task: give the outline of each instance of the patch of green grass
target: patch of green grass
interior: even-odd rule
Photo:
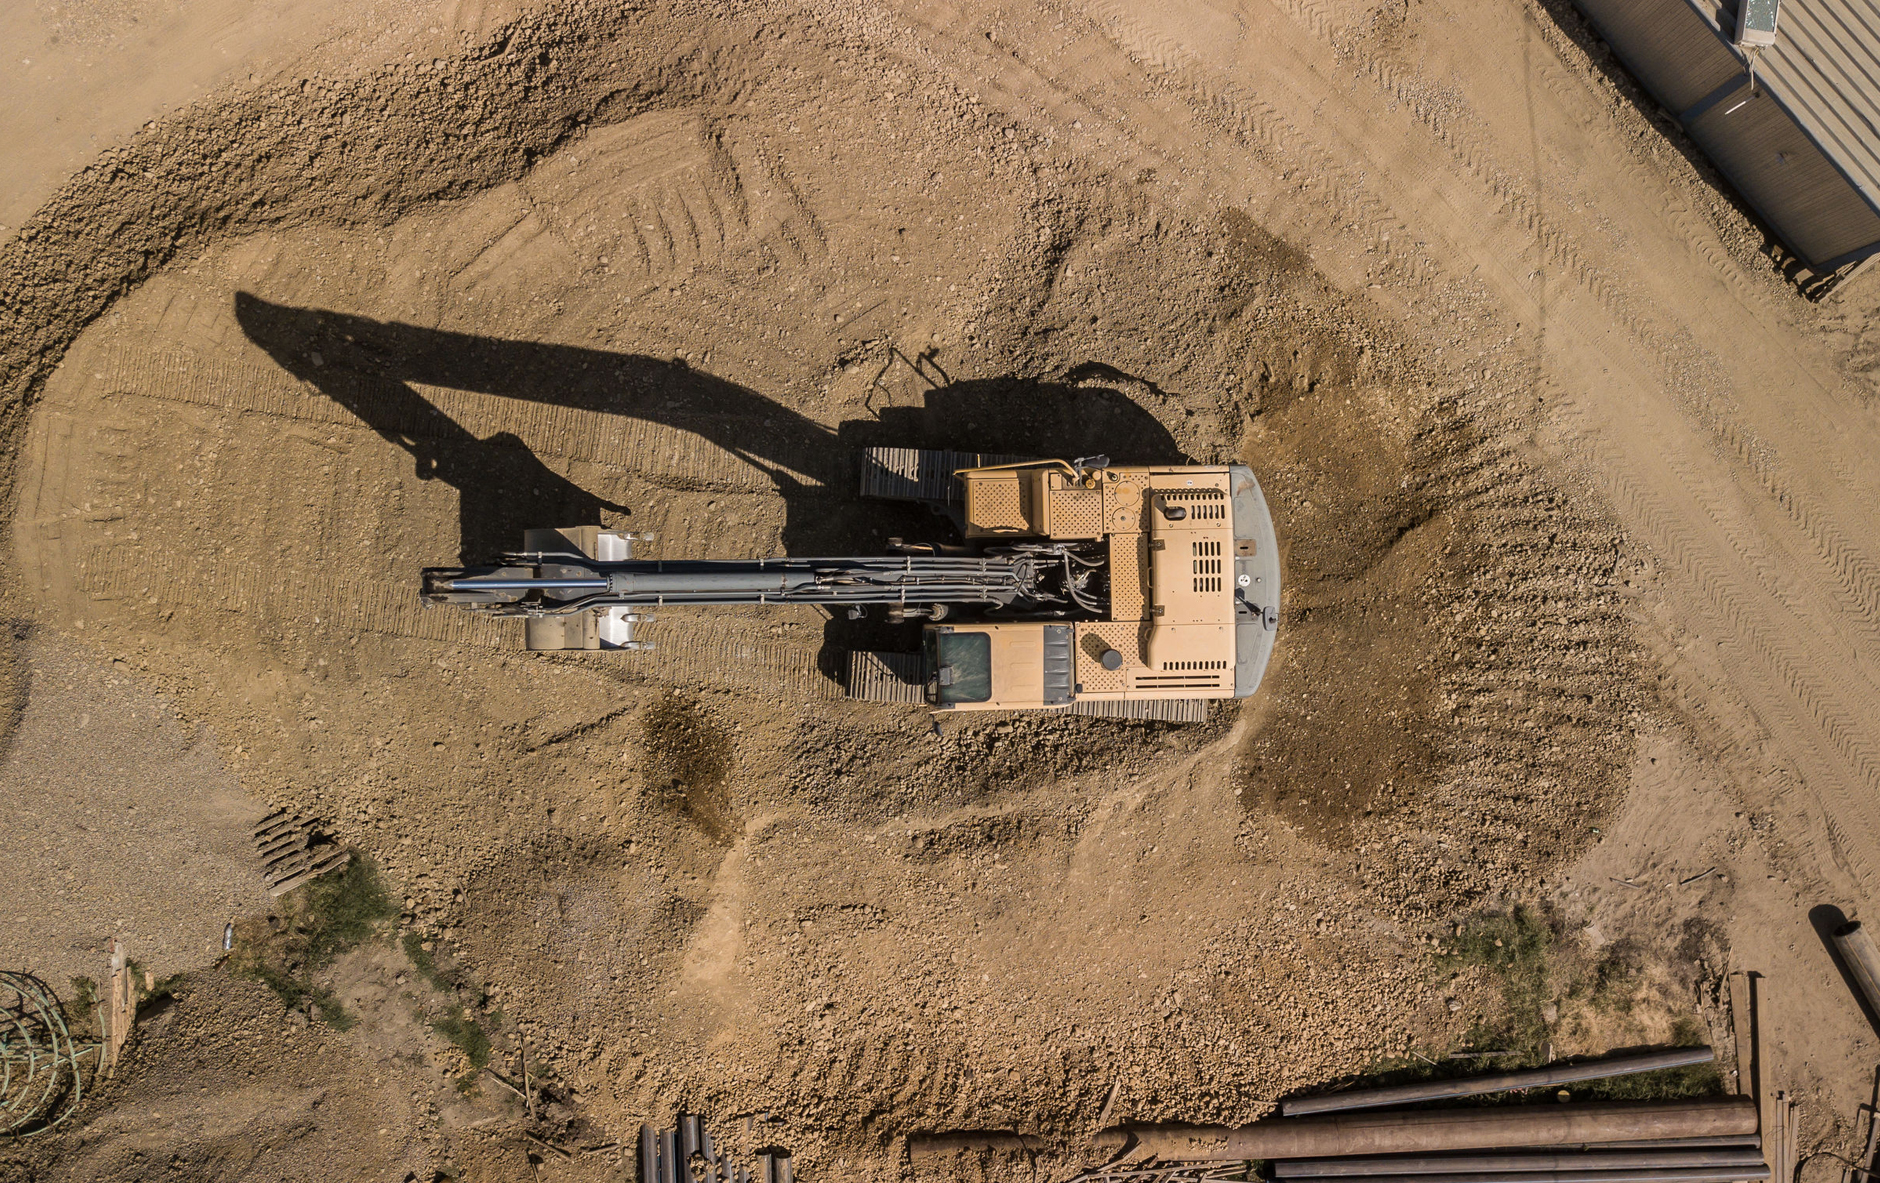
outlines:
[[[318,1010],[323,1021],[336,1030],[344,1031],[351,1028],[357,1021],[330,990],[278,970],[265,964],[257,964],[247,968],[247,972],[275,992],[287,1009],[296,1010],[307,1004]]]
[[[432,1022],[431,1026],[453,1044],[465,1053],[473,1070],[480,1069],[489,1063],[492,1049],[489,1040],[477,1021],[460,1006],[456,1006],[444,1017]]]
[[[1596,1009],[1610,1013],[1629,1013],[1633,1010],[1635,996],[1643,974],[1640,951],[1626,944],[1618,944],[1610,948],[1595,966],[1588,987],[1588,1001]]]
[[[76,976],[69,979],[73,992],[73,1010],[88,1011],[95,1007],[99,999],[97,983],[91,978],[86,976]]]
[[[305,933],[305,963],[309,969],[326,968],[342,953],[361,944],[376,934],[381,923],[397,916],[399,908],[386,889],[374,866],[356,854],[339,874],[318,878],[304,886],[305,907],[297,926]]]
[[[431,1027],[465,1054],[471,1070],[456,1081],[459,1091],[468,1093],[477,1081],[479,1071],[490,1062],[492,1046],[480,1023],[460,1004],[453,1002],[444,1017],[430,1021]],[[416,972],[442,994],[454,997],[459,985],[438,966],[434,957],[424,947],[424,939],[418,933],[405,933],[400,943]]]
[[[1598,1100],[1671,1100],[1722,1095],[1727,1091],[1720,1064],[1713,1061],[1709,1063],[1577,1083],[1570,1086],[1575,1099]],[[1708,1041],[1708,1032],[1693,1018],[1687,1016],[1675,1021],[1668,1043],[1675,1047],[1701,1046]]]
[[[72,1003],[66,1010],[68,1020],[75,1028],[90,1031],[96,1030],[101,1041],[104,1036],[101,1026],[103,1020],[99,1012],[99,997],[97,983],[89,976],[74,976],[69,979],[72,990]]]
[[[437,990],[448,993],[455,989],[455,984],[440,971],[430,953],[424,949],[424,939],[419,933],[408,932],[402,936],[402,947],[415,970]]]
[[[1563,939],[1545,914],[1518,905],[1508,910],[1481,913],[1462,922],[1453,938],[1443,943],[1432,963],[1439,972],[1485,971],[1499,988],[1502,1005],[1493,1017],[1475,1021],[1462,1036],[1461,1047],[1477,1051],[1505,1050],[1505,1055],[1448,1059],[1437,1049],[1430,1056],[1396,1055],[1379,1058],[1358,1075],[1368,1087],[1458,1078],[1544,1065],[1562,1019],[1570,1034],[1590,1010],[1619,1018],[1612,1025],[1623,1042],[1631,1031],[1643,1042],[1649,1026],[1632,1013],[1641,998],[1652,998],[1649,951],[1624,941],[1606,948],[1595,958],[1570,939]],[[1566,1086],[1575,1100],[1669,1100],[1718,1095],[1725,1091],[1723,1074],[1713,1062],[1691,1066],[1576,1083]],[[1686,1015],[1674,1021],[1667,1043],[1678,1048],[1707,1043],[1708,1031],[1696,1018]],[[1432,1106],[1520,1104],[1537,1096],[1533,1089],[1426,1103]]]
[[[314,984],[312,975],[332,965],[342,954],[378,935],[384,923],[397,915],[399,910],[373,864],[356,854],[342,871],[316,879],[284,897],[284,925],[280,931],[238,946],[232,967],[266,984],[290,1010],[311,1003],[329,1025],[343,1031],[355,1022],[331,990]]]
[[[1507,1049],[1507,1057],[1480,1058],[1467,1062],[1472,1069],[1540,1062],[1550,1029],[1543,1011],[1554,998],[1548,957],[1555,937],[1545,920],[1527,907],[1518,904],[1510,910],[1484,913],[1467,921],[1435,960],[1437,969],[1456,971],[1480,966],[1500,981],[1504,1012],[1493,1022],[1476,1024],[1466,1036],[1469,1046],[1485,1050]]]

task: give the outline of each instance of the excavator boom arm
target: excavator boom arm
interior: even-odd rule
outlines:
[[[478,568],[435,568],[424,571],[422,596],[427,602],[455,604],[497,615],[532,616],[616,606],[775,604],[976,604],[1003,607],[1074,602],[1062,594],[1063,548],[1037,548],[1010,553],[963,556],[908,554],[898,556],[737,560],[660,560],[597,562],[574,555],[515,555],[507,565]]]

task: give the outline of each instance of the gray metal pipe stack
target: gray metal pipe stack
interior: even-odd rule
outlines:
[[[1135,1146],[1169,1160],[1268,1160],[1360,1155],[1417,1154],[1675,1138],[1725,1138],[1757,1133],[1756,1105],[1746,1096],[1657,1103],[1576,1103],[1425,1111],[1340,1113],[1313,1117],[1271,1119],[1236,1128],[1183,1125],[1124,1126],[1098,1134],[1095,1144],[1106,1147]]]
[[[1355,1176],[1449,1174],[1493,1172],[1518,1173],[1682,1168],[1687,1169],[1744,1168],[1764,1165],[1760,1151],[1752,1146],[1623,1150],[1597,1152],[1554,1152],[1401,1157],[1346,1157],[1281,1161],[1272,1164],[1271,1173],[1276,1177],[1321,1178]],[[1749,1178],[1741,1174],[1730,1174],[1731,1179]]]

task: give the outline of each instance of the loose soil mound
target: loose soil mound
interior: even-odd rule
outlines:
[[[1617,538],[1534,473],[1465,377],[1397,336],[1237,208],[1185,215],[1130,178],[1094,170],[888,55],[758,18],[571,11],[521,22],[454,60],[208,103],[148,132],[80,177],[0,254],[7,287],[0,355],[18,445],[15,605],[131,661],[213,731],[252,792],[329,821],[398,885],[408,924],[455,949],[487,1015],[501,1008],[580,1111],[614,1139],[678,1102],[716,1114],[776,1110],[807,1168],[892,1173],[882,1148],[918,1128],[1031,1124],[1071,1132],[1117,1087],[1117,1114],[1246,1119],[1274,1095],[1398,1045],[1429,1002],[1403,924],[1503,887],[1574,852],[1612,805],[1627,761],[1632,645],[1609,584]],[[1288,551],[1283,643],[1261,697],[1199,729],[1066,717],[964,720],[938,732],[918,713],[842,702],[831,674],[844,647],[909,639],[803,611],[663,614],[652,654],[525,656],[514,631],[414,603],[417,568],[488,556],[530,526],[597,522],[657,532],[662,556],[861,551],[936,530],[931,518],[856,503],[850,454],[878,443],[1254,465]]]

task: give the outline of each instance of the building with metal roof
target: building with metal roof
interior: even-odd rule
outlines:
[[[1743,0],[1749,10],[1740,14],[1736,0],[1575,0],[1625,65],[1677,121],[1788,247],[1819,275],[1880,253],[1880,0],[1772,0]]]

